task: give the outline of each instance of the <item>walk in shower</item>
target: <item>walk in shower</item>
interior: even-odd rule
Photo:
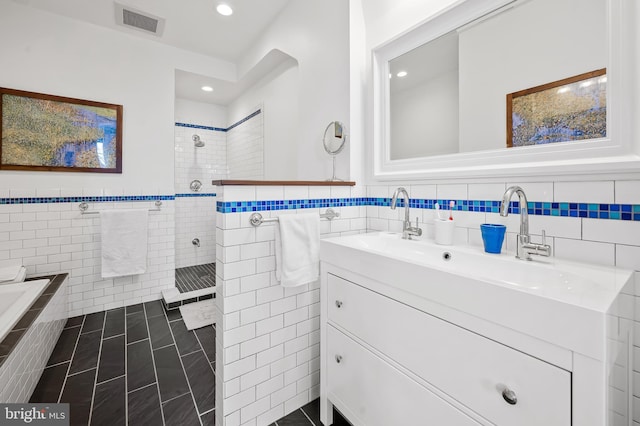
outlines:
[[[175,122],[175,147],[176,237],[176,263],[175,286],[181,295],[180,299],[206,295],[215,293],[215,265],[216,253],[215,230],[216,226],[215,189],[210,182],[215,179],[223,179],[227,177],[226,160],[226,137],[224,129],[192,123]]]
[[[263,178],[263,123],[262,106],[257,106],[230,125],[211,126],[212,123],[227,123],[226,107],[216,107],[182,99],[176,101],[175,144],[175,265],[175,288],[164,294],[168,308],[215,295],[216,273],[216,243],[215,239],[216,223],[216,188],[211,181],[232,178],[259,179]],[[232,167],[235,173],[229,173]]]

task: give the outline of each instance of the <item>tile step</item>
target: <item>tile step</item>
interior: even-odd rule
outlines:
[[[180,306],[190,303],[215,298],[216,291],[216,287],[209,287],[202,289],[196,290],[184,293],[181,293],[175,288],[162,291],[163,297],[163,302],[166,310],[176,309]]]

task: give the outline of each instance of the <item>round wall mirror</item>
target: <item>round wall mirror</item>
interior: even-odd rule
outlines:
[[[335,156],[343,150],[347,140],[347,136],[345,128],[342,122],[336,121],[332,121],[325,129],[323,140],[323,145],[326,152],[332,156],[333,163],[332,172],[332,177],[328,181],[342,181],[342,179],[338,179],[335,174],[336,164]]]

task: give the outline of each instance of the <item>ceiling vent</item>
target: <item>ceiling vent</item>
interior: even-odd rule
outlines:
[[[157,36],[161,36],[163,32],[165,23],[165,19],[116,2],[114,2],[116,23],[122,26],[153,34]]]

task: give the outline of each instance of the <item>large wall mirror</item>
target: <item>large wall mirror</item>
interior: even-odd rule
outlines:
[[[594,159],[624,156],[627,163],[638,160],[625,120],[630,100],[623,87],[633,81],[624,59],[625,52],[633,52],[630,33],[634,19],[624,16],[631,0],[470,0],[461,2],[410,31],[374,50],[374,175],[379,178],[435,177],[504,175],[576,172],[612,168],[604,165],[593,168]]]

